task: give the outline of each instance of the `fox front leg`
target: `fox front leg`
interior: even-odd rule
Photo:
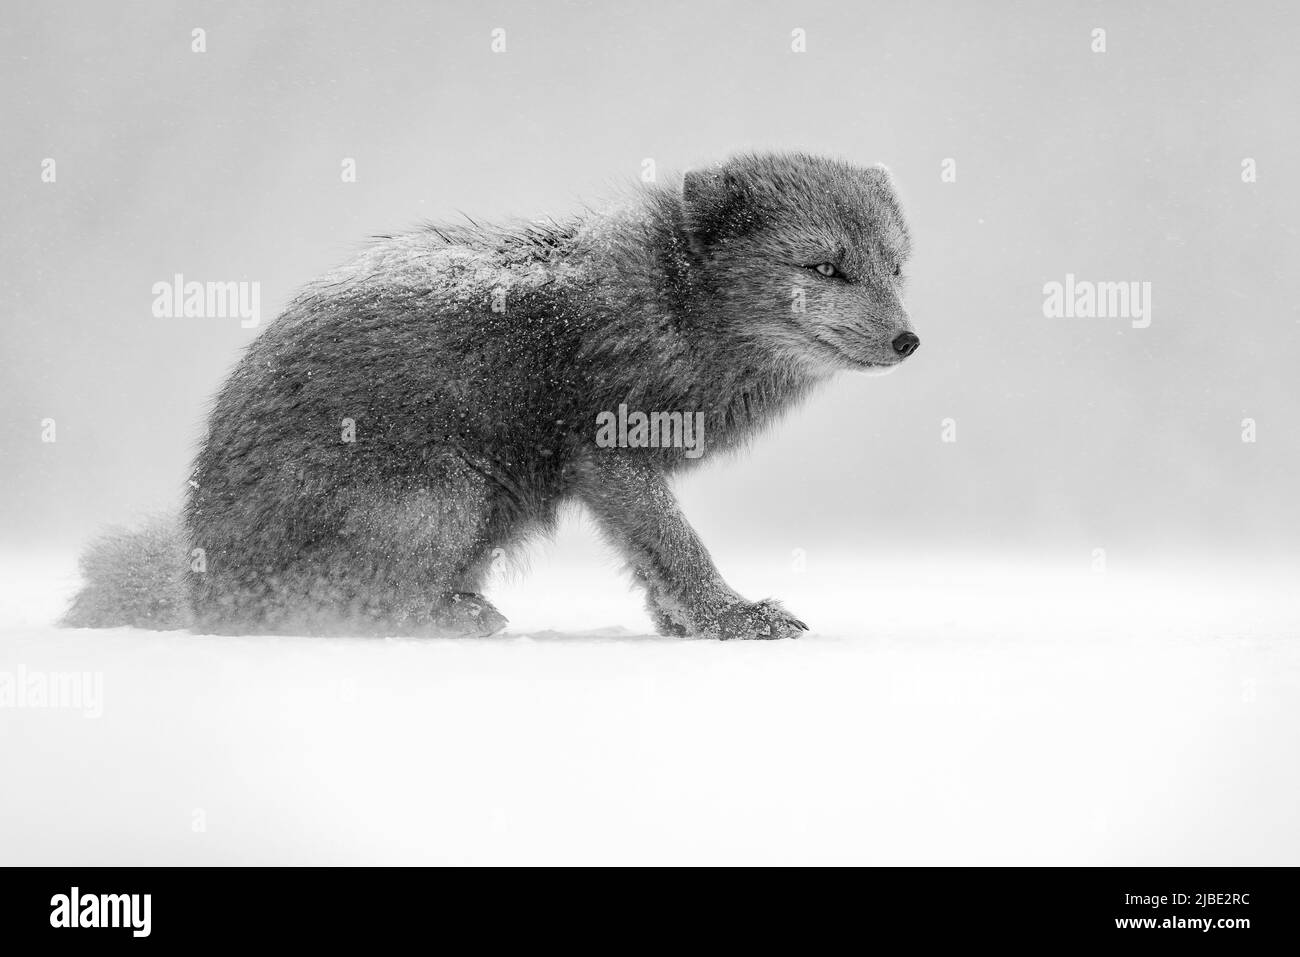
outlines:
[[[577,469],[577,497],[591,510],[605,535],[618,547],[632,568],[636,582],[646,590],[648,610],[660,634],[726,639],[733,638],[770,639],[797,637],[808,628],[773,601],[749,602],[736,593],[722,579],[698,536],[685,520],[662,472],[651,462],[618,449],[593,453]]]

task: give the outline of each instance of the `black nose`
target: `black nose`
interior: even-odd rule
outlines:
[[[920,341],[918,336],[911,332],[904,332],[893,339],[892,346],[896,353],[904,357],[910,356],[919,347]]]

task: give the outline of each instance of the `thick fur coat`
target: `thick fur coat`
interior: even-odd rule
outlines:
[[[647,187],[622,206],[565,220],[503,227],[434,225],[377,241],[349,265],[307,287],[251,345],[217,395],[190,480],[183,524],[186,599],[144,616],[134,604],[108,615],[115,583],[99,568],[72,609],[70,624],[181,625],[218,633],[491,634],[506,621],[481,592],[493,556],[552,524],[561,503],[582,502],[625,557],[657,626],[665,634],[720,637],[794,637],[805,626],[774,602],[748,602],[727,586],[677,507],[668,482],[672,474],[742,444],[838,369],[891,368],[917,348],[901,292],[911,242],[889,174],[806,154],[747,154],[669,185]],[[677,448],[604,448],[596,443],[598,416],[619,408],[703,415],[705,455],[692,459]]]

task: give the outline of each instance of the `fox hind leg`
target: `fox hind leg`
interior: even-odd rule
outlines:
[[[451,466],[432,484],[395,493],[388,489],[350,494],[340,537],[355,580],[353,601],[367,631],[400,635],[484,636],[497,633],[508,621],[480,592],[496,551],[494,518],[498,510],[488,481],[468,468]]]

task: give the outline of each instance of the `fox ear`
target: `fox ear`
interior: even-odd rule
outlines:
[[[732,171],[717,167],[691,170],[684,175],[682,193],[686,224],[693,242],[706,248],[724,237],[739,235],[750,221],[751,203],[749,193],[741,179]]]
[[[882,163],[877,163],[872,166],[861,168],[863,173],[870,182],[877,184],[882,184],[891,189],[896,188],[896,181],[892,172],[889,167]]]

